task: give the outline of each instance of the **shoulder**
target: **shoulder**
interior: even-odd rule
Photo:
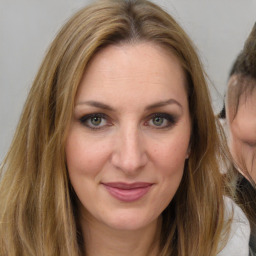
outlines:
[[[233,202],[230,198],[226,197],[224,198],[225,206],[225,217],[227,221],[231,218],[231,227],[229,237],[225,247],[222,250],[218,255],[219,256],[248,256],[249,254],[249,248],[250,230],[250,226],[249,222],[244,213],[238,205]]]

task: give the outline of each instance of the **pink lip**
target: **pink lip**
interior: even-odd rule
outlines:
[[[102,183],[110,194],[111,195],[115,198],[121,201],[126,202],[131,202],[136,201],[143,197],[150,189],[153,184],[144,182],[128,183],[116,182],[112,182],[110,183]]]

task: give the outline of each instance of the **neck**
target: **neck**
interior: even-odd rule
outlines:
[[[86,256],[121,256],[119,255],[126,256],[130,255],[137,256],[155,256],[159,255],[159,248],[160,234],[161,220],[157,220],[147,226],[137,230],[119,230],[113,229],[103,224],[83,218],[80,218],[81,222],[84,241],[85,246]]]

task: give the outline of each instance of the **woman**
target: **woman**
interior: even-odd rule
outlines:
[[[44,60],[29,94],[11,148],[2,165],[2,177],[0,189],[0,255],[169,255],[224,255],[233,255],[230,250],[234,250],[240,255],[248,255],[248,236],[247,221],[240,209],[224,197],[224,187],[218,164],[222,154],[222,148],[217,129],[202,68],[191,42],[185,33],[171,17],[156,5],[144,0],[132,1],[105,0],[96,3],[80,11],[64,26],[53,42]],[[233,241],[242,235],[239,245]]]
[[[237,187],[237,196],[238,202],[244,210],[250,222],[251,230],[250,246],[255,256],[256,253],[256,184],[255,186],[256,178],[256,107],[255,109],[256,103],[256,24],[255,24],[245,44],[243,51],[238,56],[234,63],[230,73],[226,101],[227,127],[230,150],[234,159],[237,170],[238,168]]]

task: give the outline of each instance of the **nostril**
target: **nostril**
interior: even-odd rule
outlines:
[[[112,163],[115,167],[116,168],[123,171],[123,172],[130,173],[136,172],[141,169],[146,165],[147,159],[146,155],[135,155],[137,156],[131,155],[125,155],[115,154],[112,158]]]
[[[132,149],[134,150],[129,150],[117,151],[113,153],[111,160],[113,165],[117,168],[125,172],[135,172],[139,170],[145,166],[147,162],[147,158],[148,160],[146,153],[143,151],[136,150]]]

